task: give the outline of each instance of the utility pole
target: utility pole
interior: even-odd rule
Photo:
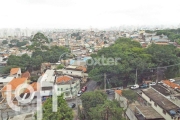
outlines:
[[[156,84],[158,81],[158,68],[160,67],[157,67],[157,73],[156,80]]]
[[[137,67],[136,70],[136,74],[135,85],[137,82]]]
[[[104,89],[106,92],[106,73],[104,73]]]

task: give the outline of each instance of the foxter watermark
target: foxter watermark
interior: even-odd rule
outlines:
[[[117,62],[121,60],[121,58],[117,58],[107,57],[107,58],[103,56],[105,55],[100,56],[102,57],[97,58],[93,58],[89,59],[86,61],[86,65],[91,66],[99,65],[100,66],[109,66],[116,65],[119,63]]]

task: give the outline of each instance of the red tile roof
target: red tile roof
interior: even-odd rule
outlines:
[[[61,76],[59,77],[58,77],[56,81],[57,83],[66,82],[70,81],[72,78],[73,77],[67,76]]]
[[[180,90],[180,86],[178,84],[171,82],[168,80],[163,80],[162,82],[170,87],[174,89],[177,88],[179,88]]]
[[[15,90],[19,85],[24,83],[27,79],[28,78],[15,78],[5,86],[2,88],[2,91],[6,91],[7,89],[7,85],[10,85],[11,86],[11,90]]]
[[[25,73],[22,73],[21,77],[30,78],[30,74],[27,70]]]
[[[122,90],[115,90],[116,93],[120,95],[122,95]]]
[[[18,74],[16,73],[18,72],[20,68],[11,68],[10,73],[10,75]]]
[[[35,92],[33,91],[39,91],[40,89],[40,84],[36,82],[33,83],[29,85],[34,89],[31,91]],[[31,90],[27,89],[23,92],[26,93],[30,93],[30,91]]]
[[[79,66],[75,69],[82,70],[84,72],[88,71],[87,70],[87,68],[82,66]]]

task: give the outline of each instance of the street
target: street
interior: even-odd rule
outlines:
[[[94,91],[95,90],[97,86],[97,82],[95,81],[92,80],[88,81],[86,85],[87,87],[87,91]]]

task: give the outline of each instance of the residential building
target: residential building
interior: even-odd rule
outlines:
[[[16,78],[21,77],[21,68],[11,68],[10,72],[10,76]]]
[[[53,95],[52,94],[52,92],[54,84],[56,78],[55,71],[53,70],[46,70],[46,71],[43,75],[39,77],[38,82],[40,85],[40,93],[42,97],[49,96]]]
[[[140,90],[142,91],[141,95],[147,102],[151,104],[151,107],[157,111],[161,116],[167,120],[176,120],[180,119],[180,113],[179,115],[178,110],[180,110],[180,108],[175,104],[169,100],[164,96],[157,91],[152,88],[147,88],[149,89]]]
[[[29,72],[30,71],[25,71],[27,72],[22,73],[21,77],[23,78],[24,77],[28,79],[29,80],[31,76]]]
[[[138,120],[165,120],[159,113],[150,106],[145,106],[137,105],[135,108],[135,116],[136,116]]]
[[[127,108],[128,104],[128,100],[123,96],[122,95],[122,90],[115,90],[115,100],[116,100],[121,104],[119,105],[125,109]]]
[[[8,94],[12,96],[13,97],[15,97],[15,95],[19,95],[24,92],[25,88],[23,88],[23,84],[27,84],[27,78],[15,78],[12,80],[6,85],[1,89],[2,97],[5,98],[6,98]],[[11,87],[9,91],[8,89],[8,85],[9,86]],[[15,94],[15,91],[19,91],[17,92]]]
[[[56,83],[55,83],[57,87],[57,94],[59,95],[64,94],[64,98],[68,99],[68,98],[72,99],[71,98],[75,97],[80,90],[80,80],[76,78],[70,77],[72,76],[62,75],[64,76],[60,76],[56,79]]]
[[[3,76],[5,77],[0,77],[0,89],[1,89],[12,80],[15,78],[13,77]]]

